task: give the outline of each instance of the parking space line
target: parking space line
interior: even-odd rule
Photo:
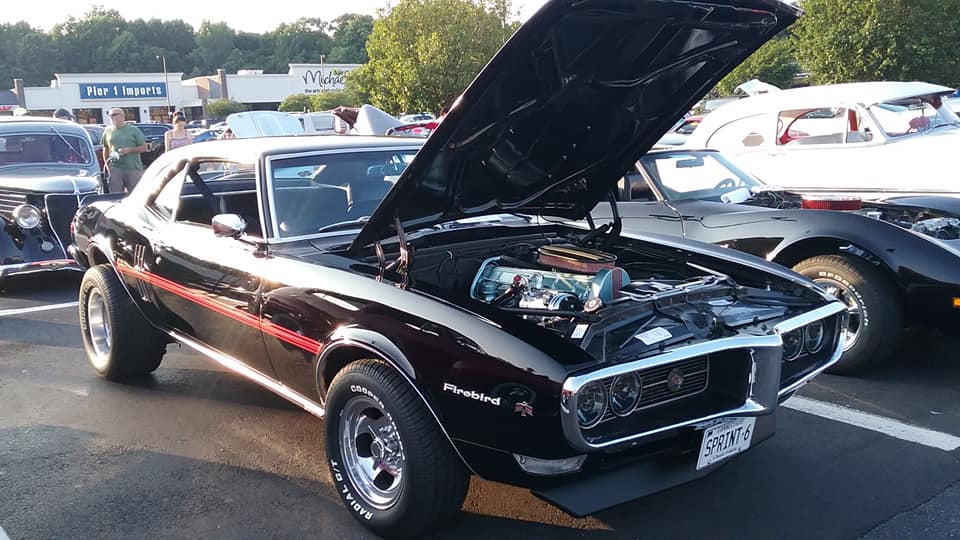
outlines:
[[[77,301],[64,303],[36,306],[24,308],[19,308],[0,310],[0,317],[17,315],[29,313],[60,309],[72,307],[76,307],[78,305]],[[4,540],[1,536],[0,540]]]
[[[889,418],[864,412],[854,409],[799,396],[795,396],[784,402],[782,406],[798,411],[881,433],[902,440],[947,451],[953,451],[960,447],[960,437],[908,424]]]
[[[10,538],[5,532],[2,527],[1,525],[0,528],[0,540],[10,540]]]

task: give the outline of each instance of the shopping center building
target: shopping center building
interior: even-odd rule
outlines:
[[[220,69],[215,75],[183,79],[183,73],[126,73],[106,74],[82,73],[56,74],[49,87],[28,87],[19,79],[14,80],[14,87],[8,92],[0,91],[0,115],[10,115],[17,106],[26,109],[32,114],[49,116],[58,108],[70,109],[80,123],[106,123],[108,109],[115,107],[124,108],[128,120],[144,122],[169,122],[169,111],[183,111],[188,119],[205,119],[207,102],[224,98],[243,103],[253,110],[275,110],[286,97],[295,94],[312,94],[344,89],[344,76],[360,64],[290,64],[287,74],[266,74],[261,70],[243,70],[231,75]]]

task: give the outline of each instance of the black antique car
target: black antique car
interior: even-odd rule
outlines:
[[[13,275],[63,269],[79,269],[67,252],[67,245],[70,241],[70,222],[83,196],[97,193],[100,187],[99,170],[90,138],[80,126],[71,122],[46,118],[20,117],[0,118],[0,236],[0,279]]]
[[[619,185],[617,207],[625,229],[674,235],[745,251],[783,265],[809,277],[849,306],[843,360],[829,369],[834,373],[852,373],[886,359],[895,349],[905,325],[934,326],[950,332],[960,331],[960,199],[949,197],[893,197],[885,200],[865,201],[855,198],[794,194],[771,187],[736,166],[715,150],[665,149],[650,152],[638,161],[635,173],[627,175]],[[593,212],[595,219],[604,219],[612,214],[606,206],[598,206]]]
[[[157,370],[168,342],[179,343],[287,398],[324,421],[327,457],[335,488],[356,519],[380,535],[412,538],[458,513],[471,474],[533,489],[537,495],[579,516],[698,478],[774,434],[778,404],[840,357],[846,307],[802,276],[747,254],[677,238],[622,234],[619,219],[592,228],[573,224],[609,195],[624,171],[726,72],[797,17],[795,8],[769,0],[676,1],[549,1],[497,54],[430,138],[282,137],[213,141],[164,153],[146,172],[138,187],[121,203],[93,202],[75,217],[75,254],[87,269],[79,294],[82,341],[94,370],[110,380],[127,380]]]
[[[161,154],[165,151],[165,136],[166,132],[172,130],[172,125],[165,123],[159,123],[141,122],[143,123],[132,123],[141,130],[148,146],[148,151],[141,154],[141,159],[144,166],[148,166]]]

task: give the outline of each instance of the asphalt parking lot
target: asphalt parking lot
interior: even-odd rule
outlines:
[[[75,303],[79,275],[66,274],[17,279],[0,292],[0,538],[238,538],[371,538],[344,509],[332,488],[324,460],[320,421],[240,377],[224,371],[204,359],[171,345],[160,369],[150,379],[136,385],[119,385],[100,379],[87,365],[81,347]],[[523,490],[474,479],[460,522],[436,538],[610,539],[631,538],[789,538],[846,539],[960,538],[960,348],[960,340],[917,330],[909,333],[893,362],[860,379],[822,376],[780,411],[776,437],[703,480],[611,509],[586,519],[573,519]]]

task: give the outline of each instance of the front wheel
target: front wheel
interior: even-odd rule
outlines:
[[[136,307],[113,270],[108,265],[99,265],[86,270],[81,283],[79,297],[79,311],[82,340],[87,357],[97,373],[108,379],[118,381],[133,379],[153,372],[160,364],[166,345],[162,335],[146,321]]]
[[[850,255],[821,255],[801,261],[792,269],[814,281],[847,305],[848,309],[848,322],[843,334],[844,350],[841,360],[826,371],[835,374],[851,374],[886,360],[895,350],[901,336],[904,323],[903,314],[895,284],[876,267],[863,259]]]
[[[326,401],[325,437],[331,474],[340,497],[357,520],[378,535],[391,538],[416,538],[458,514],[465,498],[470,475],[420,398],[398,372],[379,360],[361,360],[348,365],[333,380]]]

